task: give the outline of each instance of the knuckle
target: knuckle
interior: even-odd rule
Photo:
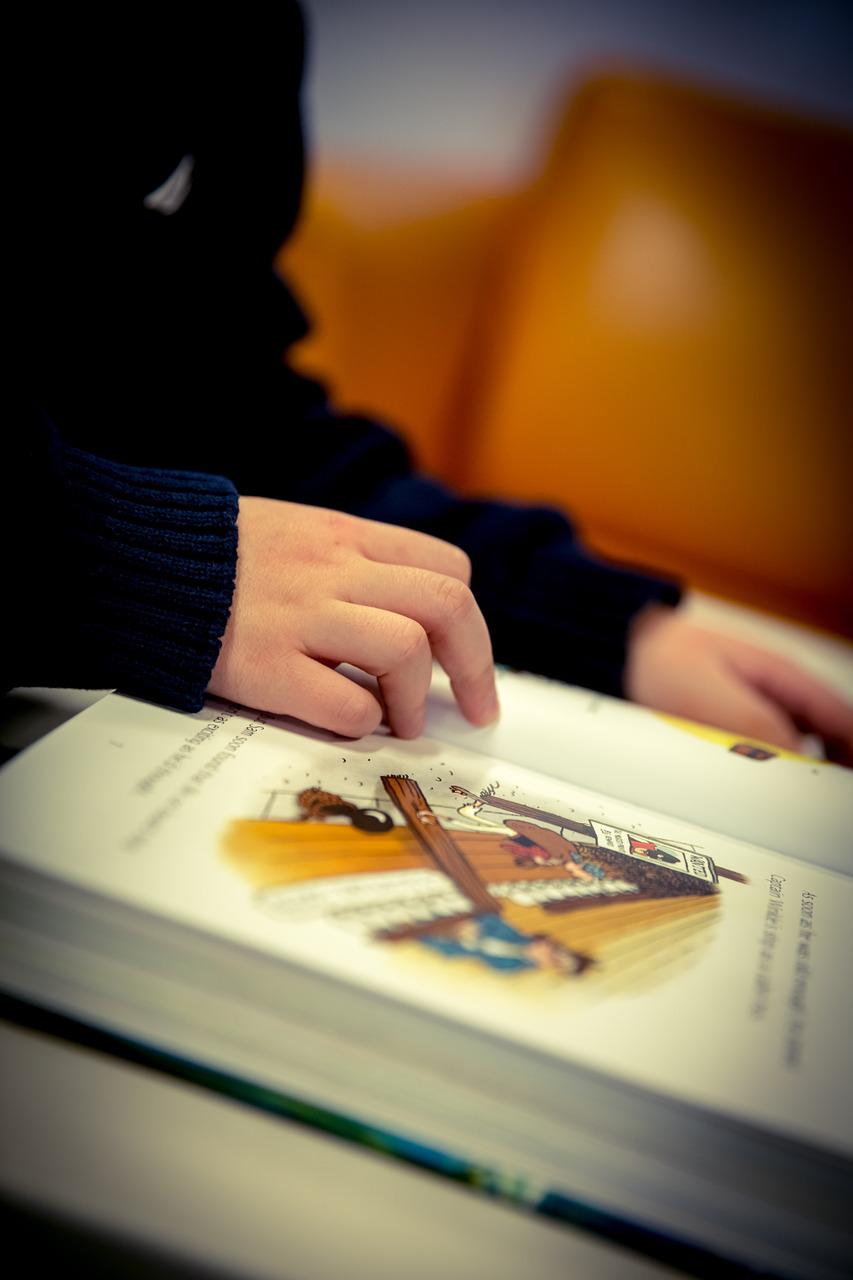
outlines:
[[[494,690],[495,673],[493,660],[490,652],[487,660],[479,665],[469,676],[469,680],[472,685],[490,691]]]
[[[403,663],[422,655],[429,647],[427,635],[423,627],[413,620],[406,618],[401,618],[395,628],[395,632],[391,638],[391,648],[397,663]]]
[[[438,602],[441,611],[446,620],[454,622],[461,621],[471,613],[474,608],[474,597],[466,584],[455,578],[449,577],[443,577],[438,586]]]
[[[341,693],[335,712],[335,722],[345,731],[357,735],[370,732],[377,727],[381,718],[381,711],[374,699],[365,691],[354,685],[352,689]]]
[[[352,541],[355,525],[355,518],[346,513],[329,509],[324,512],[325,529],[327,534],[334,543],[348,543]]]
[[[472,569],[470,557],[463,549],[452,544],[448,544],[455,566],[454,572],[457,577],[463,581],[466,586],[470,584]]]

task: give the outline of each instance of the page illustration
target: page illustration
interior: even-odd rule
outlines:
[[[255,887],[256,907],[279,921],[326,920],[380,943],[414,942],[450,960],[465,960],[509,977],[539,969],[573,980],[604,973],[646,983],[652,971],[662,981],[667,973],[666,958],[684,960],[701,942],[715,918],[723,880],[746,883],[739,871],[722,867],[698,847],[629,831],[608,823],[544,810],[490,785],[476,793],[449,777],[453,770],[426,768],[432,801],[415,776],[380,773],[360,777],[346,796],[319,786],[270,790],[261,819],[230,822],[222,843],[228,858]],[[643,943],[655,945],[654,966],[643,962]]]
[[[839,1123],[852,1066],[849,1027],[849,923],[853,909],[850,878],[690,823],[624,794],[613,760],[600,760],[613,785],[595,789],[445,740],[398,741],[384,734],[349,742],[218,701],[192,717],[117,697],[103,700],[6,768],[0,789],[8,880],[45,896],[39,939],[67,926],[51,907],[58,885],[69,898],[104,905],[104,931],[119,908],[147,940],[153,931],[222,946],[222,956],[258,957],[260,973],[281,973],[268,998],[285,1002],[293,975],[311,973],[333,990],[409,1006],[426,1025],[455,1024],[564,1061],[844,1151],[850,1150],[850,1130]],[[653,717],[645,717],[650,782],[683,800],[684,774],[671,771]],[[552,770],[565,774],[593,739],[566,724],[547,752]],[[43,991],[45,970],[36,947],[27,945],[11,951],[18,991]],[[802,823],[809,849],[834,851],[835,814],[825,823],[810,804]],[[711,753],[758,783],[794,761],[754,762],[715,750]],[[713,815],[732,820],[732,793],[714,780],[698,779]],[[74,1007],[86,989],[73,963],[57,978]],[[755,808],[756,827],[779,826],[776,804]],[[74,944],[92,950],[99,940],[86,916]],[[124,967],[113,1014],[122,1024],[129,990]],[[147,941],[140,944],[139,963],[160,963]]]

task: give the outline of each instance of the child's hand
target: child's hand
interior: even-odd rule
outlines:
[[[627,697],[666,712],[701,721],[796,751],[802,734],[814,734],[823,739],[830,759],[853,765],[853,707],[812,676],[787,659],[744,642],[691,624],[675,609],[653,606],[637,617],[631,633],[625,683]]]
[[[211,693],[280,714],[287,714],[351,738],[375,731],[384,711],[376,696],[333,669],[345,661],[377,677],[390,727],[400,737],[414,737],[422,730],[433,655],[447,671],[462,712],[474,725],[488,724],[498,713],[491,648],[486,625],[468,586],[470,567],[466,554],[454,546],[422,534],[328,510],[246,496],[239,501],[237,578],[231,613],[209,687]]]

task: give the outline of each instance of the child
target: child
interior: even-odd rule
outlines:
[[[4,508],[15,608],[1,669],[5,682],[105,686],[193,710],[206,690],[355,736],[376,728],[383,711],[378,699],[334,670],[344,660],[376,675],[392,730],[409,737],[421,729],[432,656],[448,669],[462,712],[477,725],[497,715],[490,640],[498,660],[713,722],[790,748],[802,727],[822,735],[843,754],[853,741],[852,710],[811,678],[779,658],[691,626],[678,611],[678,588],[658,578],[601,562],[584,551],[566,518],[551,510],[461,500],[411,470],[401,441],[371,421],[333,414],[320,387],[282,364],[281,353],[306,332],[300,309],[272,269],[272,257],[295,221],[303,175],[298,99],[304,37],[297,5],[282,3],[255,29],[199,29],[172,16],[167,30],[152,32],[145,14],[112,40],[112,65],[94,55],[85,15],[22,39],[14,54],[26,77],[14,195],[23,218],[12,244],[24,270],[15,323],[23,335],[25,408],[12,430],[12,492]]]

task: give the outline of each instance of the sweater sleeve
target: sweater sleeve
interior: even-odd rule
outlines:
[[[681,594],[678,584],[642,568],[610,562],[588,551],[567,514],[548,507],[460,497],[441,484],[415,471],[403,440],[383,426],[364,418],[334,414],[326,403],[321,388],[283,369],[281,373],[287,417],[298,404],[303,426],[298,435],[311,441],[310,453],[303,449],[300,468],[290,472],[287,490],[274,496],[345,510],[364,517],[416,529],[453,542],[467,552],[472,562],[472,587],[490,630],[496,661],[614,695],[622,696],[629,630],[636,615],[649,604],[677,605]],[[264,477],[247,472],[237,481],[242,492],[251,492]]]
[[[200,709],[228,618],[236,569],[238,496],[231,482],[216,476],[119,464],[68,446],[38,409],[24,412],[25,429],[13,446],[13,484],[5,508],[5,537],[10,556],[14,621],[4,636],[2,675],[5,686],[35,684],[76,687],[114,687],[126,693],[191,711]]]
[[[456,498],[439,484],[409,473],[376,495],[372,509],[373,518],[390,518],[447,538],[466,550],[472,561],[472,588],[489,626],[497,662],[617,696],[623,695],[629,629],[636,615],[649,604],[677,605],[681,593],[676,583],[641,569],[609,562],[592,554],[577,536],[567,516],[552,508]]]
[[[334,508],[427,532],[460,545],[473,560],[473,588],[489,624],[498,661],[614,693],[621,693],[628,632],[636,613],[651,602],[676,603],[678,588],[642,571],[607,564],[587,552],[568,518],[551,509],[461,498],[413,470],[401,439],[371,420],[333,411],[320,384],[299,376],[281,360],[307,327],[297,302],[271,269],[274,249],[294,223],[302,189],[302,140],[299,111],[303,24],[294,4],[278,6],[276,32],[263,40],[252,23],[216,32],[210,56],[199,57],[197,24],[174,22],[167,45],[155,23],[138,62],[151,77],[141,86],[128,63],[113,77],[94,51],[81,65],[52,30],[50,67],[38,63],[16,184],[23,286],[15,311],[28,353],[25,385],[76,448],[56,439],[18,472],[32,492],[7,531],[7,546],[38,543],[17,558],[31,568],[13,599],[25,599],[10,645],[9,680],[114,686],[181,706],[198,706],[224,628],[233,579],[235,492],[260,495]],[[180,202],[166,215],[150,198],[180,172],[190,175]],[[145,128],[139,129],[138,103],[145,102]],[[172,74],[179,51],[186,75]]]

